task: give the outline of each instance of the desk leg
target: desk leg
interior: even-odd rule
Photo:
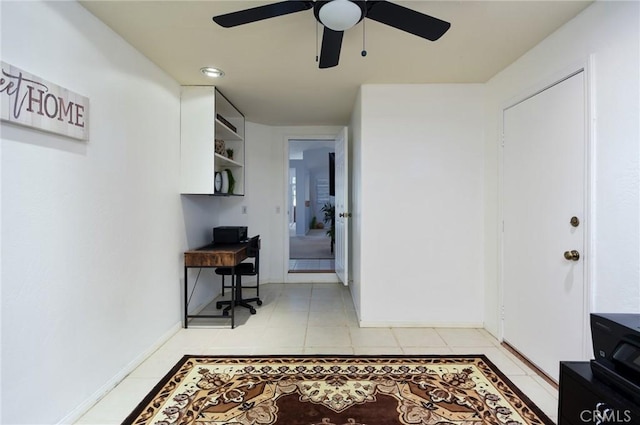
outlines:
[[[187,271],[188,269],[185,265],[184,270],[184,329],[188,328],[188,284],[187,279],[188,273]]]
[[[232,285],[231,290],[231,328],[234,329],[235,325],[235,308],[236,300],[235,287],[237,282],[236,281],[235,270],[235,266],[231,268],[231,281]]]

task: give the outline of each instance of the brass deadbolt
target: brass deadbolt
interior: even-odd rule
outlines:
[[[570,222],[571,226],[576,227],[578,227],[580,223],[580,221],[577,216],[573,216],[570,220]]]

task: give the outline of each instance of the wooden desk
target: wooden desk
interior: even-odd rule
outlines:
[[[210,244],[184,253],[184,328],[188,328],[188,322],[189,318],[197,317],[206,318],[228,318],[229,316],[221,314],[219,315],[192,315],[188,314],[188,268],[207,268],[228,267],[232,268],[231,280],[232,288],[231,290],[232,304],[230,317],[232,330],[235,325],[234,305],[235,299],[235,267],[248,257],[247,243],[240,243],[238,244]]]

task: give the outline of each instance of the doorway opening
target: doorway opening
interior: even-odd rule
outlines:
[[[335,152],[335,141],[324,139],[290,139],[288,143],[289,175],[287,191],[289,226],[289,273],[330,273],[335,271],[334,236],[335,213],[334,178],[331,160]]]

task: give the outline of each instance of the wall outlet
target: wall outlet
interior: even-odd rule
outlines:
[[[276,206],[275,210],[276,214],[280,214],[280,207],[278,206]]]

